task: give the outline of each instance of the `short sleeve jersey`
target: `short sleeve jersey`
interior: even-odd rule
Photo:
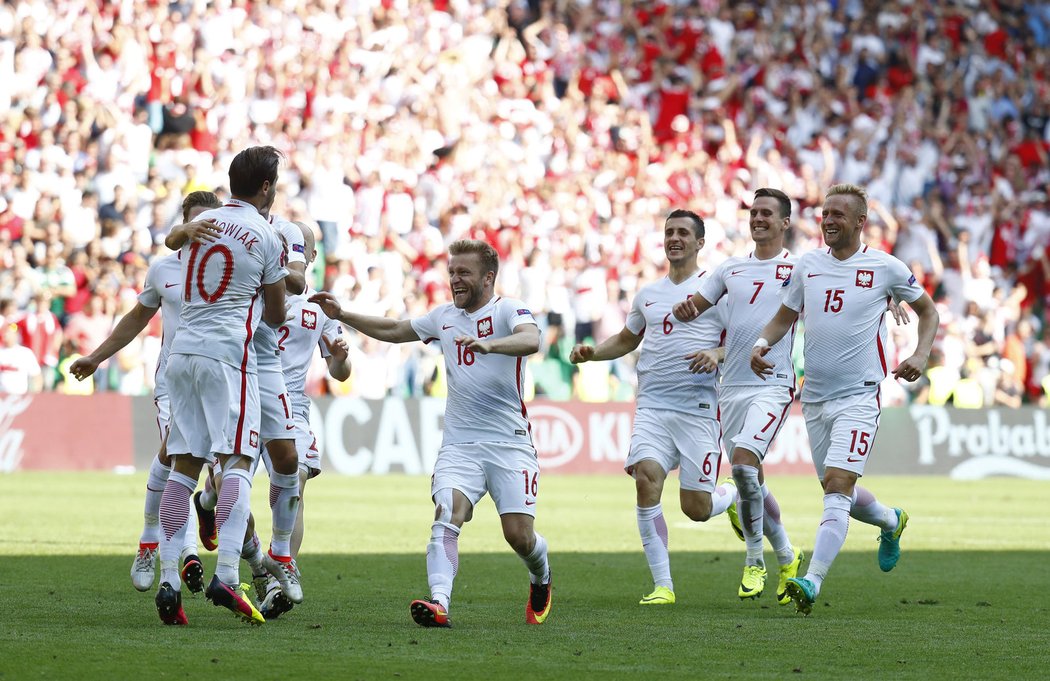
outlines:
[[[164,395],[167,391],[166,381],[164,377],[168,356],[172,342],[178,328],[184,287],[181,272],[181,263],[177,252],[153,260],[147,272],[143,289],[137,299],[143,306],[155,309],[160,308],[162,319],[162,343],[155,376],[155,395]]]
[[[262,323],[258,328],[253,340],[256,352],[259,371],[281,372],[283,363],[278,346],[278,339],[275,330]],[[301,230],[295,224],[275,215],[270,215],[268,221],[278,235],[278,239],[283,249],[287,246],[285,252],[288,263],[297,262],[305,263],[305,252],[304,241]]]
[[[626,327],[630,332],[643,337],[637,368],[638,382],[636,407],[666,409],[713,418],[717,418],[716,374],[692,374],[684,355],[694,351],[719,347],[722,333],[721,315],[718,309],[712,308],[691,322],[679,322],[672,313],[673,306],[691,296],[706,279],[705,273],[700,272],[675,285],[668,276],[642,288],[635,297],[626,321]]]
[[[923,290],[905,264],[888,254],[863,245],[854,255],[843,262],[834,257],[827,248],[812,251],[800,257],[792,274],[782,287],[782,304],[801,313],[805,326],[804,352],[805,364],[805,381],[802,392],[802,402],[822,402],[865,392],[875,392],[887,373],[885,353],[886,330],[883,322],[889,298],[913,302],[923,295]]]
[[[765,260],[756,259],[752,253],[746,257],[732,257],[722,263],[703,283],[698,293],[710,302],[724,304],[726,317],[733,322],[725,324],[725,361],[722,368],[721,384],[727,386],[762,385],[795,387],[795,376],[791,363],[794,329],[771,348],[767,357],[775,366],[775,373],[764,381],[751,370],[750,363],[752,349],[762,330],[777,312],[781,303],[779,292],[794,268],[796,259],[784,249],[777,257]]]
[[[493,340],[510,336],[519,325],[536,324],[531,312],[520,300],[495,296],[473,314],[449,304],[438,306],[426,315],[412,320],[411,324],[419,338],[427,343],[438,342],[444,357],[448,387],[444,426],[443,445],[477,442],[514,442],[532,444],[531,430],[523,394],[523,386],[526,358],[492,353],[483,355],[466,349],[454,342],[457,336],[472,336],[482,340]]]
[[[249,373],[257,373],[255,353],[252,349],[252,340],[262,315],[261,287],[281,280],[288,273],[282,263],[283,255],[281,243],[275,231],[251,204],[232,199],[225,206],[202,213],[197,219],[214,221],[224,231],[217,241],[208,244],[188,243],[181,249],[182,306],[178,329],[170,353],[205,356],[231,365]]]
[[[319,349],[322,357],[328,358],[329,353],[321,336],[331,341],[342,336],[342,324],[327,317],[316,304],[308,302],[308,297],[314,292],[308,292],[302,295],[289,297],[290,307],[287,321],[277,330],[281,362],[284,372],[286,387],[294,411],[308,419],[310,407],[309,399],[305,393],[306,379],[315,351]]]

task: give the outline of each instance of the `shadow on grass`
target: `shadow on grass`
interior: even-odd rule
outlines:
[[[775,602],[775,566],[765,596],[753,602],[736,598],[742,553],[672,552],[677,605],[641,608],[636,601],[652,587],[643,555],[639,553],[555,553],[552,558],[555,590],[553,614],[542,628],[523,624],[528,573],[513,554],[464,554],[461,558],[451,614],[455,626],[451,631],[418,629],[407,616],[410,599],[427,595],[423,554],[306,554],[301,561],[307,602],[260,628],[248,628],[198,595],[184,598],[190,627],[163,627],[156,616],[152,593],[135,593],[128,578],[129,558],[74,556],[8,556],[0,568],[0,678],[231,678],[287,678],[286,669],[304,678],[493,678],[567,678],[599,676],[776,678],[797,670],[822,679],[861,675],[907,678],[1017,678],[1039,674],[1050,661],[1047,599],[1050,577],[1035,566],[1046,565],[1050,552],[905,552],[898,569],[886,575],[878,570],[874,554],[844,553],[838,560],[810,618],[803,618]],[[204,557],[208,576],[214,567],[214,554]]]

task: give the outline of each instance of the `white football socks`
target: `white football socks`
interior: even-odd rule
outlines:
[[[250,511],[251,473],[246,469],[232,468],[223,472],[222,483],[216,510],[216,523],[218,531],[218,559],[215,574],[227,585],[235,588],[240,584],[239,571],[239,562]]]
[[[160,540],[160,532],[159,511],[164,490],[171,471],[171,467],[162,465],[158,457],[154,457],[150,466],[147,480],[144,507],[144,525],[139,544],[158,544]]]
[[[764,515],[763,485],[759,484],[759,472],[756,467],[735,463],[732,467],[732,475],[738,491],[739,497],[737,506],[738,514],[745,538],[746,552],[745,566],[755,565],[764,567],[763,550]]]
[[[847,535],[851,502],[850,497],[837,493],[824,495],[824,510],[816,536],[812,558],[805,578],[810,581],[818,592],[833,562],[843,545]]]
[[[673,591],[673,583],[670,571],[667,525],[662,510],[662,503],[651,507],[636,507],[637,522],[644,552],[656,587],[665,587]]]
[[[454,580],[458,569],[458,539],[461,529],[450,523],[435,521],[432,526],[432,535],[427,547],[426,559],[428,578],[432,599],[436,600],[448,613]]]

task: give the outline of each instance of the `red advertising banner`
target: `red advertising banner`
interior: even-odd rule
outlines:
[[[96,470],[132,465],[132,398],[122,395],[103,393],[87,397],[43,393],[32,395],[0,395],[0,472],[19,470]]]

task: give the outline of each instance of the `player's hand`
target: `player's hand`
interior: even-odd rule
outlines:
[[[343,312],[340,304],[336,297],[331,292],[322,291],[311,296],[307,301],[318,305],[324,314],[331,319],[337,320],[341,318]]]
[[[891,298],[887,301],[887,308],[898,325],[908,325],[910,318],[905,307],[897,303]]]
[[[769,362],[765,359],[765,355],[770,351],[770,347],[761,347],[757,346],[752,349],[751,362],[752,371],[761,378],[765,380],[767,376],[771,376],[775,365]]]
[[[344,362],[348,357],[349,349],[345,339],[341,336],[337,336],[334,340],[330,340],[326,337],[322,335],[322,339],[330,355],[338,362]]]
[[[476,353],[484,355],[489,353],[490,349],[488,343],[471,336],[464,336],[455,336],[454,341],[465,349],[469,349]]]
[[[926,362],[914,355],[904,360],[893,372],[894,379],[905,380],[909,382],[913,382],[921,376]]]
[[[596,347],[584,344],[577,344],[571,350],[569,358],[571,363],[577,364],[589,361],[593,358]]]
[[[718,354],[717,350],[703,350],[690,353],[685,356],[685,359],[690,361],[689,369],[691,373],[714,373],[718,367]]]
[[[99,362],[94,360],[89,357],[81,357],[72,363],[69,370],[71,375],[78,379],[77,380],[82,381],[94,374],[98,368]]]
[[[676,319],[683,322],[689,322],[695,320],[699,315],[696,305],[692,302],[692,298],[688,298],[686,301],[673,305],[672,312]]]
[[[223,234],[223,230],[215,222],[208,220],[203,221],[196,221],[185,224],[183,228],[189,241],[197,243],[204,244],[215,242]]]

